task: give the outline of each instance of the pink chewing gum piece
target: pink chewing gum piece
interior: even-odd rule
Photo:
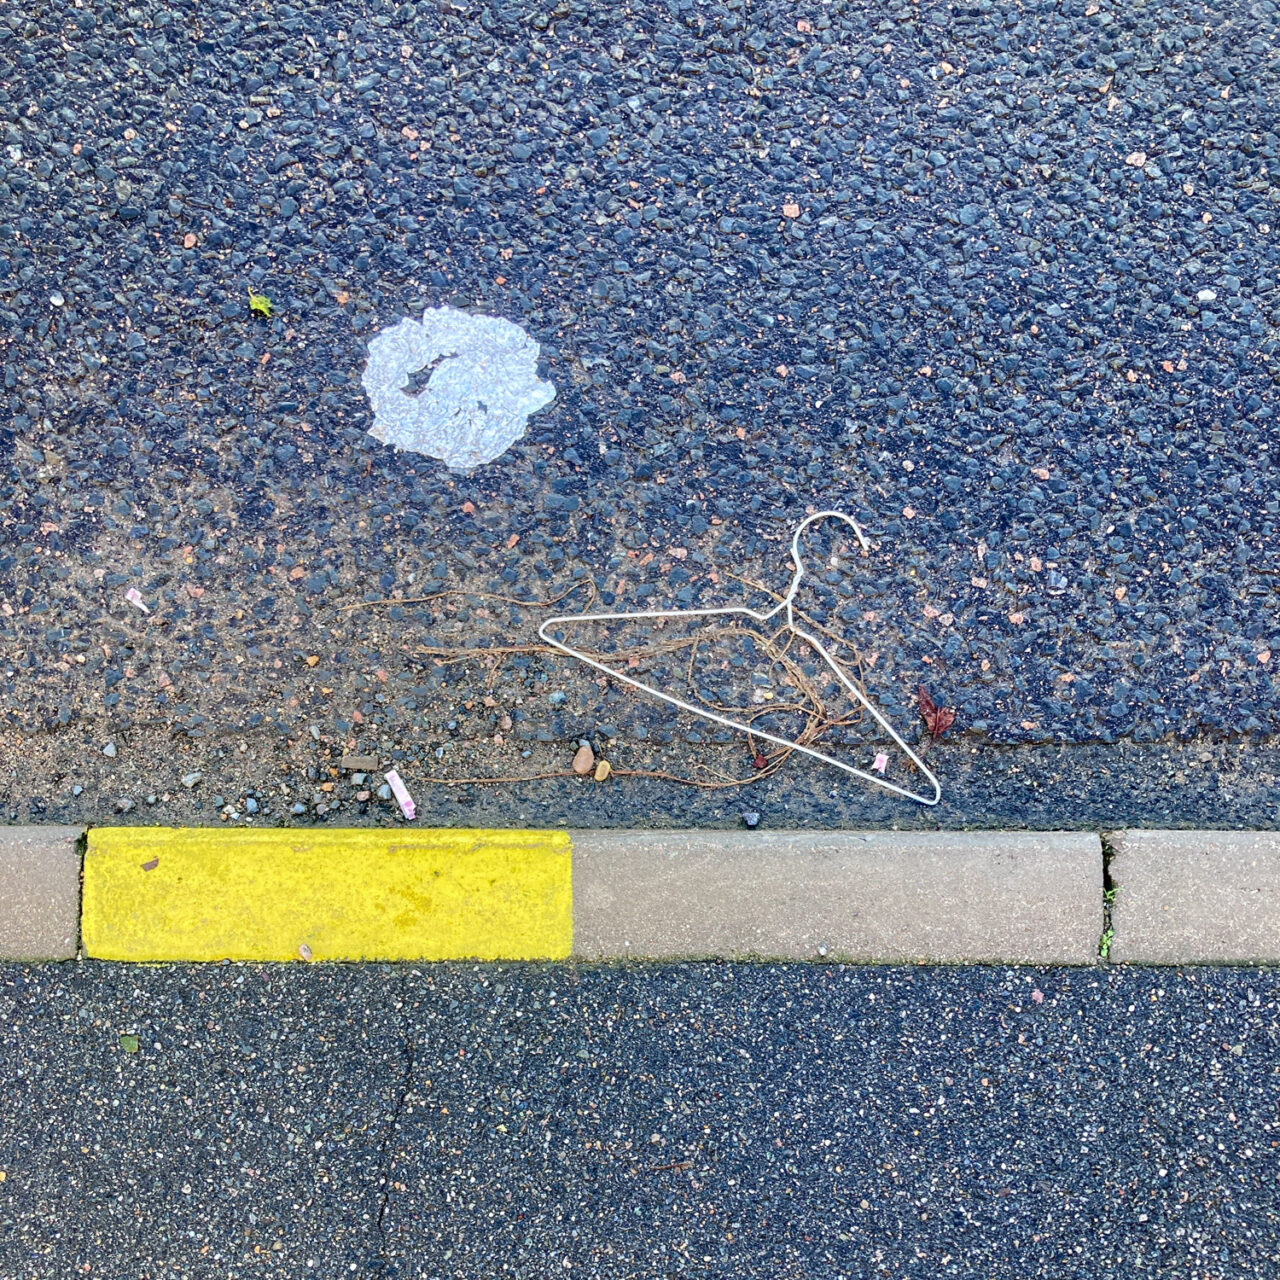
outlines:
[[[415,805],[397,771],[391,770],[384,775],[386,781],[390,786],[394,796],[407,820],[414,820],[416,815]]]

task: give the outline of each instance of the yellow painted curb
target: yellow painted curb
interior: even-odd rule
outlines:
[[[83,880],[82,937],[85,953],[94,958],[137,961],[288,960],[547,960],[568,958],[572,947],[571,840],[565,832],[504,830],[364,830],[99,828],[88,831]]]

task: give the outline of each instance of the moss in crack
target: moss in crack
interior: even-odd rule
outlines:
[[[1116,851],[1105,833],[1100,835],[1103,858],[1102,910],[1103,918],[1098,947],[1098,955],[1101,960],[1108,962],[1115,934],[1113,922],[1113,909],[1116,901],[1118,889],[1112,875],[1112,860]]]
[[[85,958],[82,933],[82,927],[84,908],[84,869],[88,844],[88,828],[80,836],[75,845],[78,861],[77,907],[75,947],[76,945],[76,956],[81,959]]]

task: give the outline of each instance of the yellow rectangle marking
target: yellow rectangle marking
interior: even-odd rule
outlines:
[[[134,961],[291,960],[522,960],[566,958],[572,947],[571,841],[566,832],[476,829],[364,830],[98,828],[89,830],[84,864],[82,939],[87,956]]]

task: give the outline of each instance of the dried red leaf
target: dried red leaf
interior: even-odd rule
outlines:
[[[926,689],[922,685],[918,687],[918,704],[921,715],[928,725],[930,717],[934,715],[936,708],[934,703]]]
[[[956,712],[954,708],[937,706],[923,686],[918,687],[918,706],[931,740],[935,740],[947,732],[955,722]]]
[[[753,759],[753,767],[758,770],[762,770],[768,766],[768,758],[763,754],[757,753]]]

